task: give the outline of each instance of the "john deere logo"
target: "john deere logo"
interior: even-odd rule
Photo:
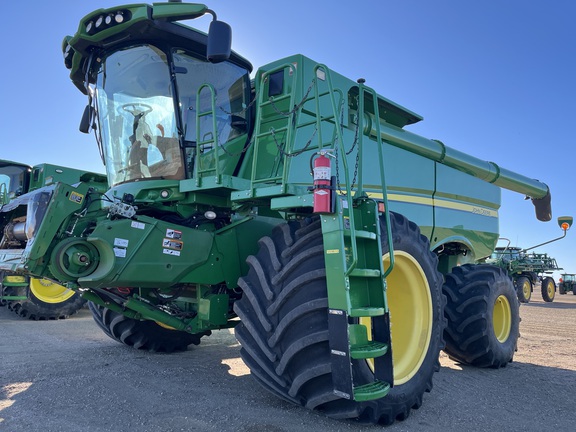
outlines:
[[[81,204],[83,200],[84,197],[85,196],[76,192],[72,192],[69,197],[69,200],[74,202],[78,204]]]

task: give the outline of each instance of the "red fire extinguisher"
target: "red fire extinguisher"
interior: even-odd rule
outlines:
[[[331,169],[331,163],[329,157],[326,156],[326,152],[319,152],[313,163],[313,213],[333,213],[334,204],[333,201],[333,193]]]

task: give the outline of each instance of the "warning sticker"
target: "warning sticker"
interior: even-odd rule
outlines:
[[[180,251],[183,247],[183,242],[176,240],[168,238],[164,238],[163,240],[162,247]]]
[[[180,256],[180,251],[176,250],[167,249],[163,249],[163,253],[169,255],[176,256]]]
[[[84,197],[85,196],[74,191],[70,193],[69,200],[77,204],[81,204],[83,200]]]
[[[129,241],[130,240],[119,238],[115,238],[114,241],[114,246],[118,247],[122,247],[124,248],[128,247]]]
[[[182,232],[177,230],[171,229],[167,229],[166,232],[166,237],[172,239],[177,239],[177,240],[182,238]]]
[[[144,229],[145,227],[144,223],[135,221],[132,221],[131,223],[131,227],[133,228],[140,229]]]
[[[119,248],[115,248],[113,249],[115,257],[122,257],[122,258],[126,257],[126,249]]]

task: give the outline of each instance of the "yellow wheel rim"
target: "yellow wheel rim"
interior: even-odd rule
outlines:
[[[76,293],[72,290],[70,290],[63,286],[52,282],[46,279],[30,278],[29,284],[31,293],[42,302],[54,304],[61,303],[72,297]]]
[[[158,321],[154,321],[156,324],[163,328],[170,330],[175,330],[177,329],[173,327]]]
[[[510,335],[512,323],[512,317],[511,308],[508,300],[505,296],[501,295],[495,301],[493,312],[493,327],[495,336],[500,343],[504,343]]]
[[[394,384],[399,385],[407,382],[418,372],[425,359],[431,340],[433,321],[433,310],[430,290],[426,276],[419,263],[408,253],[401,251],[394,251],[395,260],[394,269],[387,278],[387,298],[390,311],[390,319],[394,373]],[[371,332],[370,318],[361,318],[360,323],[366,325],[370,336]],[[383,260],[385,269],[389,266],[389,255],[384,255]],[[373,361],[369,361],[370,367],[373,368]]]
[[[554,298],[555,294],[554,284],[549,280],[546,287],[547,293],[549,298],[552,299]]]
[[[525,299],[529,299],[531,296],[531,284],[529,280],[525,280],[522,287],[524,296]]]

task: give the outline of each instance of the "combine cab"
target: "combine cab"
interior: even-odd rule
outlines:
[[[423,117],[378,94],[361,79],[353,81],[299,53],[261,66],[254,73],[250,62],[231,50],[231,28],[204,4],[166,3],[124,5],[94,12],[81,19],[77,33],[63,40],[64,60],[73,83],[89,101],[80,126],[82,131],[94,130],[107,172],[109,189],[104,193],[84,182],[33,191],[2,214],[4,226],[26,218],[26,238],[0,251],[0,269],[57,281],[87,298],[95,320],[107,335],[126,345],[153,351],[185,350],[216,329],[235,328],[243,359],[260,385],[279,397],[338,419],[356,418],[366,422],[386,424],[405,419],[431,389],[442,348],[458,361],[480,367],[502,367],[512,360],[519,332],[519,305],[511,280],[503,269],[479,261],[493,252],[497,241],[501,186],[530,197],[540,220],[551,220],[550,192],[546,185],[407,130]],[[208,35],[182,23],[207,15],[213,17]]]

